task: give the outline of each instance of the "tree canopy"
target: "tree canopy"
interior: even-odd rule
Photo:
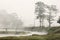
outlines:
[[[0,11],[0,26],[6,28],[12,27],[12,28],[20,26],[18,27],[21,27],[23,23],[21,19],[20,20],[16,14],[15,15],[12,13],[10,14],[5,11]]]

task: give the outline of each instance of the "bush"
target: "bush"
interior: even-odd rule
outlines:
[[[60,33],[59,35],[57,34],[51,34],[53,35],[49,35],[47,38],[47,40],[60,40]]]

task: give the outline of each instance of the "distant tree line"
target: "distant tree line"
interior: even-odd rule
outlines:
[[[18,17],[16,13],[12,13],[10,14],[5,11],[6,10],[1,10],[0,13],[0,28],[4,28],[6,31],[7,33],[8,28],[15,28],[16,30],[22,26],[23,24],[22,20]]]

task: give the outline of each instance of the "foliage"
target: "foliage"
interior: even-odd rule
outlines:
[[[51,33],[55,34],[60,33],[60,26],[55,26],[57,27],[52,27],[48,30],[48,34],[53,34]]]
[[[60,34],[50,34],[47,38],[47,40],[60,40]]]
[[[8,28],[16,28],[17,31],[17,28],[22,26],[23,22],[22,23],[21,18],[20,20],[16,13],[9,14],[9,12],[8,14],[5,10],[3,11],[4,10],[0,11],[0,26],[1,28],[5,28],[5,29],[7,33]]]
[[[38,2],[34,4],[36,5],[35,9],[35,14],[38,16],[35,18],[39,19],[41,31],[44,25],[43,22],[44,24],[44,20],[46,15],[43,14],[46,12],[46,4],[45,4],[42,2]]]
[[[51,25],[54,21],[56,19],[54,19],[56,16],[57,11],[58,13],[58,8],[57,10],[56,5],[48,5],[43,2],[38,2],[36,3],[35,12],[36,16],[37,14],[37,19],[39,19],[40,23],[40,27],[42,27],[44,22],[44,19],[48,21],[49,25],[48,31],[50,29]],[[46,13],[48,14],[45,14]]]
[[[49,24],[49,28],[48,31],[50,29],[51,25],[55,19],[54,19],[56,16],[57,11],[58,13],[58,8],[57,10],[56,5],[47,5],[48,13],[49,14],[47,18]],[[55,16],[53,16],[54,13]]]
[[[54,34],[42,35],[38,35],[34,34],[31,36],[23,36],[17,37],[13,36],[5,37],[0,37],[0,40],[60,40],[60,34]]]
[[[22,23],[21,19],[18,18],[17,14],[11,13],[13,14],[10,14],[5,11],[6,12],[3,11],[1,12],[0,13],[0,25],[6,27],[7,26],[11,27],[9,26],[15,25],[15,27],[18,23],[18,25],[22,25]]]
[[[24,36],[16,37],[12,36],[14,37],[0,37],[0,40],[45,40],[47,39],[42,36]]]

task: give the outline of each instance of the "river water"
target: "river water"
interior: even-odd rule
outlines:
[[[4,37],[11,36],[18,36],[16,37],[21,36],[28,36],[34,34],[42,35],[46,35],[48,33],[46,32],[29,32],[31,33],[21,34],[0,34],[0,37]]]

